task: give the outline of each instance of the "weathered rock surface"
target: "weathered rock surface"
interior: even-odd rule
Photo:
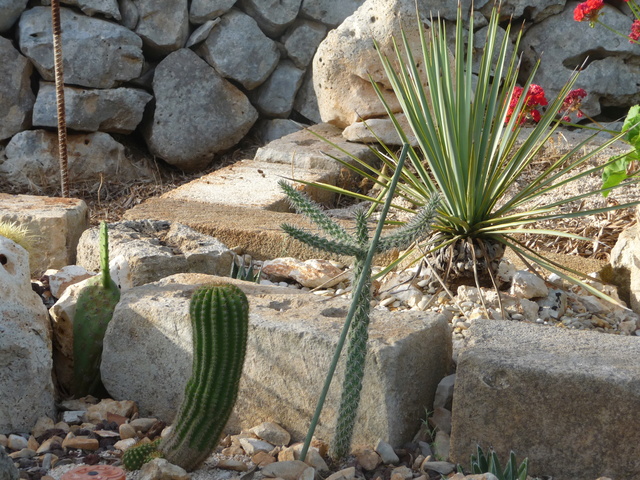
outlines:
[[[111,89],[85,89],[66,86],[64,90],[67,128],[72,130],[92,132],[98,131],[124,134],[133,132],[142,119],[145,106],[153,97],[148,93],[140,89],[123,87]],[[46,83],[42,82],[40,87],[33,111],[33,125],[39,127],[57,127],[57,109],[55,87],[54,83]]]
[[[587,22],[576,22],[573,18],[573,11],[579,2],[570,1],[563,12],[549,17],[531,27],[523,38],[521,47],[523,51],[525,72],[529,70],[540,57],[542,60],[534,81],[544,87],[550,102],[556,95],[569,79],[573,71],[587,62],[582,68],[574,87],[586,89],[588,96],[582,101],[582,110],[588,115],[593,116],[601,113],[601,104],[612,106],[620,106],[622,101],[628,101],[632,104],[640,102],[640,95],[636,83],[640,71],[640,67],[634,62],[626,61],[631,56],[640,55],[640,46],[629,42],[607,31],[599,26],[590,29]],[[630,31],[632,20],[610,5],[605,4],[601,12],[604,22],[612,28],[622,32]],[[556,38],[578,38],[576,42],[550,42]]]
[[[322,120],[343,128],[361,119],[385,116],[386,111],[371,84],[372,80],[379,84],[392,111],[397,112],[401,111],[398,101],[393,94],[380,60],[378,51],[374,45],[374,41],[378,43],[380,52],[390,58],[394,58],[393,47],[393,37],[399,39],[403,28],[406,33],[408,41],[414,51],[419,51],[420,42],[416,17],[416,3],[411,0],[368,0],[351,16],[338,27],[330,32],[318,48],[313,61],[314,87]],[[422,12],[428,11],[428,6],[418,2]],[[418,69],[421,70],[422,61],[418,59]]]
[[[89,226],[89,215],[87,205],[83,200],[66,198],[51,198],[43,196],[19,195],[11,195],[0,192],[0,203],[3,207],[0,211],[0,221],[15,222],[26,228],[32,238],[32,246],[30,258],[30,272],[34,274],[40,274],[49,268],[60,268],[74,263],[76,258],[76,247],[81,234]]]
[[[10,29],[16,22],[27,5],[28,0],[0,0],[0,34]]]
[[[192,0],[190,5],[189,16],[190,21],[195,24],[202,24],[209,20],[214,19],[225,13],[235,4],[237,0]]]
[[[354,122],[343,130],[342,134],[344,138],[352,142],[365,143],[376,143],[381,141],[386,145],[394,145],[399,146],[404,143],[390,118],[374,118],[361,122]],[[407,137],[409,144],[415,147],[419,145],[412,132],[408,122],[404,114],[397,114],[396,118]]]
[[[294,101],[294,110],[310,121],[312,123],[321,123],[322,121],[320,114],[316,95],[313,84],[313,70],[311,65],[307,70],[307,71]]]
[[[13,47],[12,42],[4,37],[0,37],[0,119],[0,141],[9,138],[22,130],[31,127],[31,113],[35,99],[30,84],[30,78],[33,68],[30,62]]]
[[[258,110],[262,114],[268,117],[287,118],[290,114],[292,110],[296,94],[302,82],[304,74],[304,70],[297,68],[292,61],[286,59],[281,61],[277,67],[266,81],[261,85],[251,92],[251,99],[253,104]]]
[[[234,80],[242,84],[246,89],[251,90],[265,81],[278,64],[280,54],[276,44],[263,33],[254,19],[242,12],[232,9],[221,17],[221,22],[214,28],[205,42],[199,47],[198,52],[223,77]]]
[[[332,27],[336,27],[339,25],[359,7],[364,3],[364,0],[303,0],[300,9],[301,15],[305,18],[318,21]]]
[[[153,113],[143,122],[145,139],[152,153],[183,170],[195,170],[204,167],[211,162],[215,153],[229,148],[234,145],[246,134],[257,119],[258,114],[241,91],[225,80],[211,67],[190,50],[182,49],[169,55],[156,67],[153,83],[155,106]]]
[[[285,288],[261,286],[249,283],[198,275],[176,275],[156,283],[135,288],[124,293],[107,331],[101,371],[105,385],[114,398],[129,398],[138,401],[142,415],[151,414],[170,422],[181,399],[191,368],[191,328],[188,316],[189,297],[198,285],[215,281],[228,281],[237,285],[248,294],[250,305],[250,331],[248,348],[238,401],[227,428],[230,432],[254,426],[260,419],[270,418],[288,431],[294,441],[304,437],[349,304],[348,300],[324,298]],[[398,445],[411,439],[416,428],[415,421],[431,403],[439,380],[447,373],[451,352],[449,326],[444,318],[414,312],[400,313],[402,329],[397,327],[399,319],[374,310],[370,331],[370,342],[361,403],[354,436],[354,443],[374,443],[378,437],[387,438],[391,444]],[[332,415],[327,415],[328,420],[320,422],[315,435],[328,439],[333,429]],[[337,389],[330,392],[325,407],[327,412],[337,409],[340,394]],[[339,368],[334,381],[340,384],[343,373]],[[148,362],[149,351],[154,352],[154,362]],[[409,358],[413,368],[405,368]],[[281,408],[284,401],[289,408]]]
[[[636,224],[621,232],[617,241],[611,252],[611,265],[613,269],[612,281],[621,289],[622,297],[628,301],[630,306],[636,313],[640,313],[640,259],[638,255],[640,246],[637,244],[640,240],[640,228]]]
[[[341,282],[349,279],[349,274],[344,271],[331,262],[326,260],[312,260],[302,261],[289,257],[284,257],[266,261],[263,264],[262,273],[275,281],[279,281],[284,279],[293,280],[305,287],[314,288],[320,287],[325,288],[329,288],[334,286]]]
[[[317,48],[320,43],[325,37],[327,33],[327,29],[323,24],[307,20],[296,20],[287,30],[281,39],[288,56],[298,68],[304,69],[310,64]]]
[[[512,16],[515,18],[521,17],[524,13],[530,16],[531,20],[535,22],[541,21],[551,15],[561,13],[568,0],[536,0],[535,2],[524,0],[506,0],[501,3],[501,18],[508,18]],[[482,11],[485,15],[489,16],[491,12],[491,8],[494,4],[487,0],[483,0],[479,2],[475,2],[475,8]]]
[[[114,272],[117,277],[116,281],[123,291],[133,287],[156,281],[177,273],[200,273],[216,275],[229,275],[234,255],[226,246],[212,237],[201,234],[181,224],[161,221],[126,221],[109,224],[109,247],[111,259],[122,256],[127,266],[120,266],[121,273]],[[79,240],[77,252],[77,264],[89,270],[96,271],[100,270],[99,239],[99,228],[93,228],[85,231]]]
[[[62,30],[66,33],[62,37],[62,42],[65,83],[96,88],[111,88],[122,82],[130,80],[139,76],[143,65],[142,42],[139,36],[124,27],[108,21],[79,14],[67,8],[60,8]],[[18,36],[20,49],[32,62],[42,77],[48,81],[54,81],[52,46],[51,12],[49,7],[35,7],[24,12],[19,21]]]
[[[272,0],[268,1],[262,0],[240,0],[240,4],[245,11],[255,20],[263,31],[271,37],[276,37],[282,33],[295,19],[298,14],[300,8],[301,0]]]
[[[168,2],[161,0],[136,0],[135,4],[139,15],[139,19],[134,31],[141,37],[145,47],[151,56],[163,56],[184,47],[189,34],[189,16],[187,0],[175,0]]]
[[[78,7],[81,11],[87,15],[92,16],[97,14],[102,15],[108,18],[112,18],[118,21],[121,20],[120,11],[117,0],[61,0],[61,4],[69,5]],[[50,0],[45,0],[44,4],[49,4]]]
[[[470,344],[459,356],[454,394],[451,445],[451,460],[466,465],[477,444],[491,445],[497,452],[515,450],[519,457],[529,457],[529,475],[545,474],[559,480],[596,477],[604,475],[614,478],[633,478],[640,475],[640,460],[635,452],[636,444],[630,440],[640,428],[640,420],[633,410],[640,400],[640,386],[637,381],[637,365],[634,359],[640,354],[640,343],[637,338],[549,328],[515,322],[475,320],[470,329]],[[585,433],[584,418],[591,419],[591,435]],[[615,456],[605,453],[615,451]]]
[[[2,293],[0,300],[0,433],[5,434],[16,432],[30,431],[40,416],[49,416],[53,418],[55,411],[52,375],[52,353],[51,330],[46,309],[38,295],[31,289],[30,278],[29,257],[27,251],[12,241],[4,237],[0,237],[0,286]]]
[[[30,189],[50,188],[60,182],[57,134],[43,130],[25,130],[15,135],[7,145],[5,153],[7,158],[0,166],[0,172],[14,185]],[[134,165],[126,158],[123,146],[106,133],[98,132],[86,134],[68,135],[68,163],[70,182],[99,182],[102,176],[107,179],[117,177],[123,182],[149,173],[147,168],[139,165]]]

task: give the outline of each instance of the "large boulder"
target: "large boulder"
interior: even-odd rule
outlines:
[[[134,31],[143,39],[146,50],[150,55],[160,57],[184,47],[189,33],[189,16],[187,0],[173,0],[169,2],[165,0],[136,0],[135,5],[140,16]]]
[[[637,87],[637,80],[640,73],[639,59],[640,53],[640,46],[629,42],[608,31],[599,25],[589,29],[588,22],[576,22],[573,17],[573,11],[579,2],[568,2],[563,12],[549,17],[528,29],[522,39],[521,46],[523,53],[523,72],[528,74],[539,58],[541,62],[535,77],[535,82],[545,88],[549,102],[556,96],[575,70],[579,69],[580,73],[574,87],[586,89],[588,96],[582,101],[582,109],[588,116],[595,116],[601,112],[602,105],[624,107],[640,102],[640,93]],[[604,23],[621,32],[630,32],[632,19],[606,3],[601,12]]]
[[[33,69],[31,63],[14,48],[11,41],[0,36],[0,119],[0,141],[9,138],[20,131],[31,127],[31,113],[35,98],[31,90],[30,77]]]
[[[311,62],[319,44],[325,37],[327,33],[327,29],[323,24],[307,20],[296,20],[287,30],[281,39],[284,45],[288,57],[298,68],[305,69]]]
[[[539,22],[545,18],[562,12],[567,0],[503,0],[500,5],[501,19],[518,18],[526,14],[533,22]],[[487,0],[483,0],[474,2],[474,9],[482,11],[485,15],[489,16],[495,3]]]
[[[28,0],[0,0],[0,34],[10,29],[18,19],[25,8],[27,4]]]
[[[233,9],[221,17],[221,21],[213,29],[204,43],[199,47],[198,52],[219,74],[226,78],[240,83],[245,88],[250,90],[263,83],[277,66],[280,56],[276,43],[267,37],[260,29],[255,20],[248,15],[237,10]]]
[[[248,295],[250,307],[250,328],[246,357],[237,403],[226,430],[238,432],[268,419],[278,423],[290,433],[294,441],[304,438],[349,306],[349,301],[339,298],[329,299],[289,288],[261,286],[252,283],[201,275],[185,274],[169,277],[159,282],[131,289],[123,294],[105,335],[101,368],[102,380],[114,399],[132,399],[138,403],[141,415],[153,415],[168,422],[172,421],[191,373],[193,349],[191,325],[189,317],[189,298],[199,285],[223,281],[236,284]],[[390,313],[373,310],[362,395],[354,433],[354,444],[373,444],[382,437],[397,447],[412,439],[419,427],[418,420],[432,404],[439,380],[447,374],[451,357],[451,329],[443,316],[419,312]],[[324,415],[316,430],[318,437],[330,439],[335,427],[335,418],[340,396],[340,388],[332,388],[327,398]],[[333,384],[339,387],[344,375],[344,364],[340,363]]]
[[[5,237],[0,237],[0,289],[3,293],[0,297],[0,434],[30,431],[38,418],[44,416],[55,417],[54,390],[52,375],[52,352],[51,331],[47,310],[39,296],[32,290],[30,282],[29,255],[25,249]]]
[[[265,82],[250,93],[253,104],[258,110],[262,114],[268,117],[284,118],[288,118],[292,110],[296,94],[301,85],[305,72],[299,68],[289,59],[281,60],[279,65]]]
[[[224,14],[235,4],[237,0],[192,0],[190,4],[189,17],[191,23],[198,24],[202,24],[210,20],[212,20]]]
[[[240,0],[240,4],[244,10],[255,20],[263,31],[268,35],[273,38],[277,37],[295,20],[300,8],[301,0],[279,0],[275,1],[255,0]]]
[[[58,139],[56,133],[43,130],[25,130],[15,135],[9,142],[5,151],[6,159],[0,166],[0,171],[11,184],[21,188],[32,189],[49,189],[60,184],[60,171],[58,151]],[[70,183],[89,182],[93,184],[102,180],[108,181],[117,177],[120,182],[131,181],[150,174],[148,168],[133,164],[126,158],[123,146],[106,133],[96,132],[96,133],[68,135],[68,166]]]
[[[382,116],[386,116],[386,111],[371,84],[372,79],[380,86],[392,111],[399,112],[401,108],[391,89],[374,43],[377,42],[381,53],[393,60],[393,38],[400,40],[401,30],[405,31],[413,52],[420,51],[420,43],[415,0],[367,0],[354,14],[349,17],[337,28],[329,33],[316,52],[313,63],[313,79],[319,110],[322,120],[343,128],[358,120]],[[428,12],[428,6],[423,1],[418,2],[421,12]],[[421,57],[417,56],[418,70],[422,67]]]
[[[117,0],[60,0],[62,4],[78,7],[81,11],[87,15],[92,16],[97,14],[102,15],[108,18],[112,18],[117,21],[121,20],[121,16],[119,6]]]
[[[142,89],[123,87],[111,89],[85,89],[66,86],[64,90],[67,129],[90,132],[100,131],[125,134],[133,132],[142,119],[145,106],[154,97]],[[33,112],[33,124],[37,127],[57,127],[57,110],[55,84],[42,82],[39,89]]]
[[[339,25],[359,7],[363,4],[365,0],[303,0],[300,9],[301,17],[320,22],[331,27],[336,27]]]
[[[62,32],[62,43],[65,83],[97,88],[111,88],[122,82],[130,80],[139,76],[143,67],[142,41],[139,36],[124,27],[108,21],[83,15],[67,8],[60,8]],[[54,81],[54,63],[52,49],[51,11],[49,7],[35,7],[24,12],[19,20],[18,35],[20,49],[32,62],[42,77],[48,81]]]
[[[212,161],[214,154],[232,147],[246,134],[257,119],[258,114],[244,94],[236,87],[224,79],[210,66],[189,49],[182,49],[167,56],[156,68],[153,83],[155,98],[155,109],[143,123],[145,139],[151,152],[171,164],[183,170],[196,170],[204,167]]]

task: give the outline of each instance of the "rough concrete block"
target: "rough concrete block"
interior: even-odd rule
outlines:
[[[225,431],[235,433],[265,421],[276,422],[290,432],[293,441],[302,440],[307,432],[349,305],[347,300],[339,298],[332,299],[281,287],[272,287],[202,275],[180,274],[124,292],[105,336],[101,370],[104,384],[113,397],[134,400],[138,403],[141,414],[171,421],[181,400],[184,387],[191,373],[192,352],[191,329],[188,313],[189,297],[198,285],[218,280],[236,284],[248,295],[250,306],[250,328],[246,359],[237,404]],[[431,408],[438,382],[447,374],[451,356],[451,335],[446,319],[442,316],[420,312],[393,312],[373,310],[364,383],[354,436],[354,444],[375,444],[380,437],[397,447],[410,440],[419,428],[425,408]],[[331,388],[315,435],[331,441],[344,373],[341,362]]]
[[[210,204],[219,204],[228,206],[257,208],[271,211],[286,212],[290,211],[289,203],[285,195],[278,186],[278,182],[283,179],[293,178],[309,182],[319,182],[331,184],[335,184],[337,177],[336,173],[320,170],[309,170],[288,165],[283,165],[259,161],[243,160],[234,164],[206,175],[164,194],[161,198],[193,201]],[[330,203],[335,195],[330,192],[320,189],[306,186],[302,189],[312,198],[319,203]]]
[[[637,412],[640,401],[640,339],[592,332],[568,331],[536,325],[501,321],[476,320],[470,329],[470,344],[459,356],[454,394],[451,445],[451,461],[468,466],[469,458],[479,443],[485,449],[492,445],[503,461],[512,449],[519,459],[529,457],[529,475],[551,475],[556,480],[573,480],[603,477],[628,480],[640,478],[640,457],[637,452],[640,441],[640,417]]]
[[[75,263],[77,244],[82,233],[89,225],[89,214],[87,206],[83,200],[68,198],[60,198],[26,195],[13,195],[0,193],[0,221],[15,222],[26,227],[33,238],[33,246],[30,256],[30,268],[32,274],[39,274],[50,268],[58,268]]]

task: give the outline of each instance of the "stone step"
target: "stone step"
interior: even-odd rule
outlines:
[[[623,337],[593,332],[569,331],[529,324],[491,320],[475,320],[469,330],[470,345],[459,354],[452,412],[451,461],[466,466],[478,443],[485,451],[491,446],[500,456],[503,463],[512,449],[520,460],[529,457],[529,475],[543,474],[553,476],[554,480],[592,479],[601,476],[613,478],[640,478],[640,458],[637,453],[640,424],[637,408],[640,403],[640,373],[637,360],[640,355],[640,340],[636,337]]]
[[[89,214],[87,206],[83,200],[68,198],[60,198],[26,195],[15,195],[0,193],[0,222],[16,222],[27,230],[32,239],[32,248],[30,252],[29,266],[32,276],[37,277],[49,268],[58,268],[75,263],[76,257],[76,248],[81,234],[89,225]]]
[[[325,297],[283,287],[265,286],[202,274],[178,274],[157,282],[133,288],[123,293],[105,336],[101,370],[104,384],[114,398],[135,400],[142,416],[151,416],[171,422],[180,403],[192,366],[192,331],[188,313],[190,294],[197,286],[221,281],[238,285],[248,296],[250,307],[250,333],[238,400],[225,431],[235,433],[268,419],[279,424],[290,433],[293,441],[303,440],[314,412],[350,303],[347,299]],[[354,445],[374,445],[381,437],[397,448],[411,440],[420,427],[420,420],[426,408],[431,408],[438,383],[449,371],[452,350],[450,329],[445,316],[426,312],[397,312],[391,315],[385,310],[373,309],[364,380],[353,440]],[[344,373],[344,362],[340,362],[316,432],[318,438],[332,440]],[[149,361],[149,352],[155,352],[153,361]]]
[[[287,212],[291,210],[286,196],[277,185],[282,178],[292,183],[289,179],[293,178],[306,182],[319,182],[335,185],[338,178],[337,173],[327,170],[295,169],[288,165],[252,160],[242,160],[233,164],[201,177],[164,194],[160,197],[165,199],[193,201],[208,204],[244,207],[281,212]],[[329,204],[333,199],[333,193],[317,188],[308,188],[298,183],[311,198],[320,203]]]

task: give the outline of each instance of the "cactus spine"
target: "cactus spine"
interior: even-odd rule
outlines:
[[[439,199],[434,197],[406,224],[385,237],[379,238],[380,231],[390,204],[390,200],[395,184],[391,188],[376,235],[373,240],[369,239],[366,215],[362,212],[356,212],[356,227],[355,234],[351,235],[342,227],[329,218],[316,204],[289,185],[282,181],[280,186],[297,212],[306,216],[334,239],[328,239],[287,224],[282,225],[282,229],[292,237],[309,245],[328,252],[354,257],[354,284],[359,284],[352,301],[352,321],[348,316],[345,326],[348,330],[345,376],[335,433],[330,453],[334,459],[340,459],[349,453],[352,435],[359,403],[366,358],[371,294],[371,259],[374,252],[380,253],[395,248],[407,248],[414,242],[420,239],[429,231],[434,218]],[[334,359],[321,398],[301,455],[303,459],[320,411],[335,368]],[[406,146],[397,169],[400,170],[406,154]],[[338,353],[342,346],[339,342]]]
[[[103,398],[107,393],[102,383],[100,375],[100,367],[104,336],[116,305],[120,298],[120,290],[110,277],[109,267],[108,234],[107,224],[103,221],[100,226],[100,248],[101,274],[90,279],[85,287],[80,293],[77,300],[73,327],[74,373],[72,391],[74,396],[81,397],[89,394]]]
[[[248,300],[244,293],[235,285],[204,286],[195,292],[190,302],[190,313],[193,331],[193,364],[192,375],[186,386],[184,399],[179,409],[171,433],[163,440],[158,448],[164,458],[188,471],[192,471],[205,461],[217,444],[223,429],[231,413],[236,400],[245,356],[248,331]]]

